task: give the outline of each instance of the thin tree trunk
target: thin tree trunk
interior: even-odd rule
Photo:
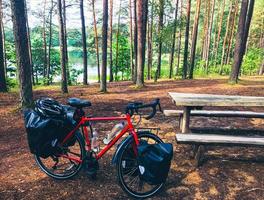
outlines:
[[[240,12],[240,15],[238,25],[238,29],[236,37],[236,41],[234,57],[234,61],[232,66],[232,70],[230,74],[230,82],[235,83],[237,83],[239,74],[240,72],[240,68],[242,63],[243,55],[243,51],[245,51],[241,48],[246,47],[242,44],[246,42],[245,39],[245,34],[247,13],[248,5],[248,0],[242,0]]]
[[[134,53],[133,46],[133,26],[132,11],[132,3],[131,1],[133,0],[129,0],[129,26],[130,42],[130,64],[131,76],[131,80],[133,79],[134,73],[134,65],[133,58],[134,56],[133,51]]]
[[[30,63],[31,73],[31,77],[33,85],[35,85],[34,74],[33,66],[32,55],[31,40],[30,34],[30,30],[28,22],[27,6],[27,4],[26,0],[24,0],[25,4],[25,8],[26,20],[27,31],[28,37],[28,41],[29,55]]]
[[[173,31],[172,44],[170,56],[169,63],[169,76],[170,80],[172,78],[173,70],[173,63],[174,59],[175,45],[176,35],[177,23],[178,7],[179,0],[176,0],[175,10],[174,23]]]
[[[192,43],[191,51],[190,62],[189,79],[193,79],[193,73],[195,61],[196,45],[197,41],[197,37],[199,22],[200,10],[201,4],[201,0],[197,0],[196,7],[196,14],[195,16],[193,28]]]
[[[221,65],[219,73],[221,76],[223,72],[223,67],[225,55],[226,49],[226,43],[229,36],[230,24],[231,17],[233,6],[233,2],[231,2],[231,3],[228,16],[227,20],[226,31],[222,47]]]
[[[136,4],[137,0],[134,0],[134,54],[135,60],[134,75],[132,78],[133,79],[133,83],[136,83],[137,75],[137,63],[138,65],[137,56],[138,45],[137,40],[138,42],[137,36],[138,38],[137,33],[138,35],[137,26],[137,11],[136,6],[137,8]]]
[[[210,18],[209,28],[208,35],[209,33],[208,37],[207,50],[206,48],[207,52],[206,63],[205,65],[207,75],[209,71],[209,65],[210,49],[211,40],[212,30],[214,18],[215,6],[215,0],[213,0],[212,7],[212,12]]]
[[[2,20],[2,15],[3,17],[2,10],[2,0],[0,0],[0,92],[7,92],[6,77],[5,69],[4,54],[5,50],[4,52],[4,41],[3,36],[4,34],[2,26],[3,25]]]
[[[158,55],[157,72],[157,78],[160,78],[161,72],[161,64],[162,48],[162,37],[163,23],[164,7],[164,0],[159,0],[159,14],[158,31]]]
[[[32,87],[31,76],[30,60],[29,55],[29,46],[26,22],[25,3],[24,1],[18,0],[11,0],[11,8],[12,14],[13,28],[15,41],[16,51],[16,56],[18,69],[19,73],[20,93],[21,105],[24,107],[28,107],[32,105],[33,101]]]
[[[85,22],[84,11],[83,0],[80,0],[80,15],[81,21],[82,27],[81,25],[82,35],[82,39],[83,55],[83,84],[86,85],[88,84],[87,80],[88,80],[87,74],[88,70],[87,61],[87,53],[86,36],[86,31]]]
[[[62,76],[61,79],[61,89],[63,93],[68,93],[67,83],[66,61],[66,48],[65,43],[66,45],[65,39],[66,39],[64,34],[65,34],[64,26],[64,22],[62,12],[62,4],[61,0],[58,0],[57,4],[58,8],[58,15],[59,31],[60,49],[60,59]]]
[[[110,23],[109,21],[110,25],[109,35],[110,45],[110,50],[109,55],[110,59],[109,63],[110,67],[109,65],[110,71],[110,77],[109,82],[112,82],[113,80],[113,57],[112,53],[113,51],[112,47],[113,37],[113,0],[110,0]],[[130,11],[131,13],[131,9],[130,7]],[[133,63],[133,59],[132,57],[132,61]],[[131,2],[131,0],[130,0],[130,4]],[[131,21],[130,23],[132,23]],[[131,34],[131,31],[130,32]]]
[[[182,24],[182,16],[183,4],[182,0],[180,0],[181,9],[180,12],[180,18],[179,29],[179,33],[178,46],[177,59],[177,63],[175,72],[175,76],[179,75],[178,74],[180,62],[181,47],[182,31],[182,26],[181,28]]]
[[[43,47],[44,51],[43,60],[43,72],[44,84],[46,83],[45,81],[47,70],[47,50],[46,35],[46,5],[47,1],[45,0],[44,3],[43,18],[42,37],[43,35]]]
[[[232,23],[231,36],[228,43],[228,49],[226,55],[227,53],[227,58],[225,62],[225,64],[229,64],[231,55],[231,50],[233,42],[234,34],[234,32],[236,24],[236,20],[238,11],[238,6],[239,8],[238,4],[239,2],[240,1],[236,0],[235,10],[235,14],[234,14]]]
[[[189,36],[189,32],[190,16],[191,0],[188,0],[187,3],[187,17],[186,24],[185,39],[184,54],[183,69],[183,73],[182,78],[185,79],[187,78],[188,62],[188,50]]]
[[[205,2],[205,14],[204,12],[205,17],[203,29],[202,43],[201,48],[202,46],[201,53],[202,60],[205,60],[206,58],[207,51],[206,51],[208,36],[208,30],[210,14],[210,2],[211,1],[207,0]]]
[[[101,78],[100,71],[100,66],[99,51],[98,37],[97,24],[95,10],[95,0],[92,0],[93,17],[94,28],[95,38],[95,40],[96,54],[97,64],[98,80],[99,83]]]
[[[223,19],[225,8],[225,0],[223,0],[222,10],[221,12],[219,24],[218,29],[217,39],[215,44],[213,52],[214,52],[215,64],[216,66],[217,62],[218,54],[218,50],[220,39],[222,28]]]
[[[263,75],[264,71],[264,58],[261,65],[261,66],[259,70],[259,75]]]
[[[68,52],[67,37],[67,27],[66,23],[67,25],[66,20],[67,20],[66,17],[67,16],[66,13],[66,5],[65,0],[63,0],[63,19],[64,23],[63,24],[64,34],[65,40],[64,38],[65,46],[65,51],[66,61],[65,59],[66,67],[67,81],[69,85],[71,85],[70,72],[69,63]]]
[[[47,74],[47,84],[49,85],[51,81],[50,79],[50,75],[51,61],[51,55],[52,39],[52,22],[53,6],[53,0],[51,0],[51,6],[50,11],[49,15],[50,13],[49,23],[50,27],[49,25],[49,38],[48,53],[48,59]]]
[[[148,60],[148,68],[147,79],[149,80],[151,79],[152,63],[152,59],[153,61],[152,56],[153,56],[152,47],[153,31],[153,9],[154,11],[153,6],[153,0],[152,0],[151,5],[151,13],[150,17],[148,21],[148,56],[147,54]]]
[[[107,38],[108,20],[108,0],[103,0],[103,17],[102,34],[102,61],[101,74],[100,91],[102,92],[106,92],[107,90],[107,81],[106,83],[107,73]]]
[[[146,17],[148,0],[143,0],[141,1],[137,1],[137,8],[136,6],[137,12],[137,16],[138,34],[138,51],[137,49],[138,54],[137,59],[138,59],[137,70],[137,79],[136,83],[137,87],[142,87],[144,83],[144,56],[146,36],[146,24],[147,22]]]
[[[115,79],[117,82],[118,78],[117,76],[118,74],[118,64],[119,48],[119,41],[120,25],[121,10],[121,6],[122,0],[120,0],[119,10],[118,19],[117,29],[116,38],[116,58],[115,62],[116,60],[115,67]]]

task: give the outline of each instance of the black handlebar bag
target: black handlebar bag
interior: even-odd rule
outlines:
[[[139,168],[140,178],[151,185],[155,185],[160,184],[165,182],[170,168],[171,162],[171,160],[173,156],[173,148],[172,144],[168,143],[159,143],[157,144],[140,144],[138,148],[138,158]]]

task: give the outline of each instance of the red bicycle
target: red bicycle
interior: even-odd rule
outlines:
[[[133,197],[138,198],[146,198],[158,193],[164,184],[151,185],[143,181],[140,177],[137,159],[137,146],[142,142],[151,144],[162,143],[162,141],[157,135],[153,134],[149,131],[136,131],[132,120],[132,116],[139,113],[139,109],[151,108],[151,114],[144,118],[151,119],[156,113],[158,107],[161,111],[159,100],[159,98],[148,104],[144,104],[140,102],[129,103],[126,108],[125,115],[118,117],[86,117],[83,108],[91,106],[90,101],[82,100],[76,98],[72,98],[67,102],[71,107],[75,108],[73,113],[73,119],[78,122],[75,128],[67,134],[67,136],[59,143],[60,153],[55,153],[47,158],[43,158],[39,156],[35,155],[36,162],[41,169],[43,171],[49,176],[56,179],[67,179],[72,177],[80,171],[83,165],[86,165],[89,173],[94,176],[96,171],[98,168],[98,160],[123,136],[127,133],[129,134],[118,146],[112,161],[116,166],[118,180],[123,190]],[[124,126],[120,132],[116,134],[102,150],[92,148],[92,145],[94,134],[92,123],[96,121],[122,121]],[[67,145],[74,139],[74,145]]]

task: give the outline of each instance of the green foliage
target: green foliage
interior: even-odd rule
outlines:
[[[256,48],[250,48],[244,58],[242,65],[242,74],[249,75],[254,75],[258,73],[260,66],[262,63],[264,56],[264,49]]]

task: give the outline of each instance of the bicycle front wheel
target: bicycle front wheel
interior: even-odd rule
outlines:
[[[65,145],[61,147],[62,153],[59,154],[61,155],[52,155],[47,158],[43,158],[37,155],[35,155],[35,160],[40,169],[49,176],[53,178],[62,180],[70,178],[77,174],[81,169],[82,165],[82,161],[84,160],[85,156],[85,147],[83,138],[79,131],[74,136],[76,140],[74,144],[70,146],[65,144]]]
[[[117,161],[117,174],[119,183],[121,187],[126,193],[135,198],[146,198],[150,197],[159,192],[162,188],[164,184],[164,183],[159,184],[155,185],[151,185],[144,181],[140,178],[139,169],[136,155],[135,154],[132,145],[136,145],[134,143],[134,141],[132,137],[131,139],[125,146],[120,149],[120,155]],[[139,133],[138,136],[139,142],[143,141],[148,143],[149,144],[153,144],[162,143],[162,140],[157,136],[149,132],[144,132],[146,133]]]

